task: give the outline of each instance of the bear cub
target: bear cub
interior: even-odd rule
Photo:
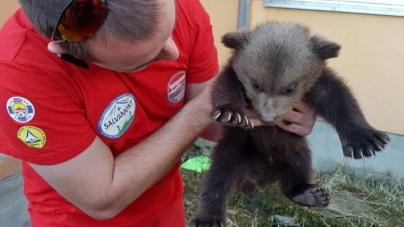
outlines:
[[[311,159],[311,151],[305,138],[278,128],[275,124],[283,120],[286,114],[293,109],[297,102],[302,99],[326,121],[336,129],[341,142],[344,155],[356,159],[373,156],[389,142],[389,137],[384,133],[373,128],[366,120],[354,96],[343,80],[334,73],[326,64],[326,59],[337,57],[341,46],[317,35],[311,35],[307,27],[296,24],[273,22],[268,22],[253,29],[228,33],[223,36],[222,41],[226,47],[235,50],[227,65],[219,75],[212,91],[212,100],[213,110],[210,117],[222,126],[221,138],[212,151],[212,166],[205,177],[200,196],[197,214],[190,222],[189,227],[225,227],[226,221],[227,198],[233,187],[250,197],[254,196],[258,188],[277,181],[282,193],[293,202],[303,206],[316,207],[326,207],[329,202],[328,194],[311,181],[312,168]],[[248,104],[257,112],[259,119],[266,125],[254,128],[251,122],[243,113]]]

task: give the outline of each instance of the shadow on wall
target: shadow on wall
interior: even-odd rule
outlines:
[[[404,156],[404,136],[390,133],[386,133],[390,136],[391,140],[384,151],[378,152],[374,158],[368,158],[361,160],[357,160],[343,157],[340,141],[336,132],[330,125],[322,121],[318,120],[314,128],[312,133],[308,136],[308,140],[313,152],[313,165],[315,169],[324,172],[332,171],[338,166],[344,163],[348,171],[353,172],[356,176],[361,177],[367,176],[371,174],[387,174],[393,178],[400,179],[404,184],[404,168],[403,164]]]

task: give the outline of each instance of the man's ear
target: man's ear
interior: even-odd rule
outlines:
[[[52,41],[48,43],[48,50],[53,53],[56,54],[62,54],[66,53],[60,45],[60,41]]]
[[[247,30],[238,30],[240,31],[226,33],[222,38],[222,43],[227,47],[233,49],[241,49],[244,44],[247,43],[250,35],[251,31]]]
[[[334,42],[328,40],[319,36],[314,36],[310,38],[313,45],[313,51],[323,60],[335,57],[337,57],[339,53],[339,51],[341,47],[340,45]]]

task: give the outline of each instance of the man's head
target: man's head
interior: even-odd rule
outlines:
[[[150,63],[157,60],[175,60],[178,56],[178,51],[176,46],[171,38],[171,34],[175,24],[176,14],[176,8],[174,0],[106,0],[106,4],[108,9],[108,16],[103,24],[93,36],[79,43],[67,42],[60,43],[56,42],[50,42],[48,48],[51,52],[58,53],[68,53],[102,67],[118,71],[123,71],[128,72],[140,70]],[[60,13],[70,0],[19,0],[26,15],[40,34],[47,38],[51,37],[54,28],[58,21]]]

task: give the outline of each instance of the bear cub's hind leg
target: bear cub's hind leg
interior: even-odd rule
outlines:
[[[279,183],[282,193],[288,198],[292,201],[300,205],[311,207],[318,207],[322,208],[328,206],[330,198],[326,191],[315,184],[311,184],[310,181],[312,171],[311,164],[311,152],[307,146],[303,146],[294,153],[292,160],[294,161],[293,164],[286,164],[278,169],[279,179]]]
[[[202,189],[199,198],[199,204],[197,213],[188,226],[191,227],[225,227],[227,204],[227,199],[233,188],[238,175],[241,161],[241,150],[245,148],[247,139],[246,130],[239,128],[228,128],[224,130],[227,133],[215,147],[212,153],[212,164],[204,179]]]

